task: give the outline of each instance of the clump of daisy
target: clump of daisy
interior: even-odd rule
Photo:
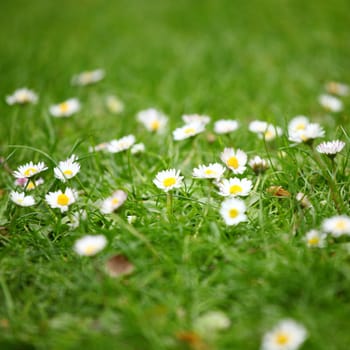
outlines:
[[[34,196],[27,195],[23,192],[11,191],[10,193],[10,197],[11,201],[20,206],[26,207],[35,205],[35,201],[33,197]]]
[[[76,241],[74,245],[74,250],[78,255],[85,256],[92,256],[96,254],[104,249],[107,243],[107,238],[103,235],[85,235],[85,236],[77,240]]]
[[[304,326],[290,319],[286,319],[280,321],[274,328],[265,334],[262,341],[261,350],[297,350],[303,343],[307,337],[307,332]]]
[[[326,89],[329,94],[333,94],[341,96],[345,96],[349,95],[350,91],[350,90],[349,86],[343,83],[335,82],[328,82],[325,87],[326,87]]]
[[[331,233],[334,237],[338,237],[342,235],[350,235],[350,217],[349,217],[345,215],[340,215],[338,216],[334,216],[330,218],[325,219],[323,222],[322,227],[325,232]]]
[[[34,91],[27,88],[21,88],[16,90],[15,90],[13,94],[11,95],[6,96],[6,100],[7,104],[11,105],[18,104],[27,104],[31,103],[35,104],[38,100],[38,96],[37,95]]]
[[[306,117],[301,116],[293,119],[290,123],[288,128],[289,140],[293,142],[300,143],[308,143],[312,142],[315,138],[323,137],[325,133],[322,127],[317,123],[310,123]]]
[[[64,161],[60,161],[57,168],[56,166],[54,169],[54,175],[55,177],[63,182],[65,182],[69,179],[73,178],[80,170],[80,165],[77,161],[77,157],[73,154],[71,157]]]
[[[98,82],[102,80],[105,76],[105,71],[102,69],[97,69],[95,70],[89,71],[85,71],[73,76],[72,79],[72,84],[74,85],[78,85],[83,86],[93,84]]]
[[[105,214],[109,214],[113,212],[123,205],[127,198],[127,194],[123,191],[121,190],[117,190],[109,197],[103,200],[100,206],[100,209],[101,213]]]
[[[224,173],[225,169],[221,164],[217,163],[211,163],[213,164],[205,165],[200,165],[196,168],[193,169],[192,176],[196,178],[205,179],[220,179]]]
[[[236,120],[226,119],[222,119],[217,121],[214,123],[214,132],[218,134],[225,134],[230,133],[238,129],[239,124],[238,123]]]
[[[252,169],[257,175],[263,173],[267,170],[269,166],[266,160],[258,156],[256,156],[249,161],[249,165]]]
[[[205,126],[202,122],[194,121],[174,130],[173,133],[173,139],[177,141],[186,139],[194,136],[198,134],[203,132],[205,130]]]
[[[142,153],[145,151],[145,147],[144,143],[137,143],[139,144],[134,144],[131,148],[131,154],[135,154]]]
[[[43,171],[47,170],[47,168],[44,162],[40,162],[36,164],[35,165],[32,161],[24,165],[18,167],[18,169],[12,174],[17,178],[29,178]]]
[[[129,149],[135,142],[135,136],[133,135],[128,135],[119,139],[110,141],[106,146],[105,148],[108,152],[113,153],[118,153]]]
[[[232,148],[225,148],[223,152],[222,152],[220,156],[222,161],[223,161],[228,168],[232,170],[234,174],[242,174],[246,169],[247,158],[247,154],[243,151],[239,149],[235,150]]]
[[[32,190],[44,183],[44,179],[40,178],[36,180],[31,180],[27,178],[17,178],[15,181],[15,185],[21,187],[25,188],[27,190]]]
[[[207,125],[210,121],[211,119],[209,116],[196,114],[191,114],[187,115],[183,115],[182,117],[182,120],[187,124],[195,123],[199,123],[203,125],[203,126]]]
[[[46,201],[51,208],[57,208],[61,210],[61,212],[63,212],[67,211],[69,206],[75,202],[77,198],[77,193],[76,191],[72,189],[67,187],[63,193],[61,190],[59,190],[55,192],[49,192],[45,197]]]
[[[320,232],[317,230],[312,230],[308,232],[307,232],[305,237],[305,241],[308,247],[315,248],[313,247],[321,248],[325,246],[326,244],[326,239],[327,235],[324,233]]]
[[[342,151],[342,150],[345,146],[345,142],[338,140],[333,140],[335,141],[324,142],[320,144],[316,147],[317,152],[318,152],[322,154],[326,154],[328,157],[333,158],[340,152]]]
[[[246,211],[246,206],[244,202],[242,200],[234,198],[230,198],[225,200],[221,203],[220,213],[224,220],[226,224],[230,226],[239,224],[241,222],[247,221],[247,217],[245,213]]]
[[[229,179],[225,179],[220,182],[218,186],[219,186],[219,194],[223,196],[229,196],[233,197],[238,196],[247,196],[250,192],[252,188],[252,181],[249,180],[245,178],[243,179],[235,178],[231,178]]]
[[[324,94],[319,97],[319,102],[322,107],[328,111],[333,112],[338,112],[342,111],[343,107],[343,105],[342,101],[335,97],[327,94]]]
[[[180,171],[175,169],[168,169],[170,170],[165,170],[158,172],[158,173],[153,181],[154,184],[160,189],[166,192],[167,192],[175,188],[178,188],[182,186],[183,176],[180,176]]]
[[[123,112],[125,107],[123,101],[122,101],[116,96],[110,95],[106,97],[105,102],[107,108],[109,112],[115,114],[119,114]]]
[[[154,132],[161,133],[165,128],[168,121],[168,117],[166,116],[161,112],[153,108],[151,108],[138,112],[137,115],[137,120],[144,125],[146,129],[152,132]]]
[[[79,111],[81,107],[79,100],[76,98],[72,98],[60,103],[50,106],[49,111],[52,116],[55,117],[59,118],[64,117],[69,117]]]

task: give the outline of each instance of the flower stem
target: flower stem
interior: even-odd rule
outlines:
[[[169,192],[171,191],[167,192],[167,212],[169,221],[170,221],[173,215],[173,197],[171,192]]]

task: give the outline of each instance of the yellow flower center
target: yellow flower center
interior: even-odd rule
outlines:
[[[66,102],[64,102],[60,104],[59,107],[61,113],[66,113],[69,109],[69,104]]]
[[[267,131],[264,133],[265,139],[271,139],[274,135],[272,131]]]
[[[227,161],[227,165],[230,167],[234,167],[232,168],[237,169],[239,167],[239,163],[237,158],[234,156],[230,157]]]
[[[211,169],[207,169],[203,172],[207,175],[212,175],[217,173],[213,170]]]
[[[240,185],[232,185],[229,190],[230,194],[236,194],[242,192],[243,189],[242,188]]]
[[[69,202],[69,197],[65,194],[60,194],[59,196],[58,194],[57,200],[57,204],[62,206],[66,206]]]
[[[191,127],[187,128],[184,130],[184,132],[186,135],[194,134],[195,133],[195,129]]]
[[[71,176],[73,173],[73,171],[69,169],[68,169],[64,171],[63,170],[63,174],[67,176]]]
[[[335,225],[336,228],[340,230],[342,230],[346,228],[346,224],[344,220],[339,220]]]
[[[279,345],[284,345],[288,343],[289,342],[289,338],[287,334],[283,333],[278,333],[276,337],[276,343]]]
[[[159,129],[160,125],[159,121],[158,120],[154,120],[151,124],[151,130],[156,131]]]
[[[88,245],[87,245],[84,250],[84,251],[86,255],[90,255],[94,254],[95,250],[96,250],[94,245],[92,244]]]
[[[238,216],[239,212],[238,210],[234,208],[235,209],[230,209],[229,214],[230,218],[236,218]]]
[[[117,198],[113,198],[112,200],[112,204],[114,205],[118,205],[119,201]]]
[[[165,187],[169,187],[175,184],[176,184],[176,178],[172,177],[168,178],[167,178],[163,180],[163,184]]]
[[[315,245],[319,244],[320,240],[320,238],[318,237],[313,237],[309,239],[308,240],[309,245]]]
[[[296,125],[296,130],[304,130],[305,128],[305,124],[304,123],[300,123]]]
[[[28,190],[31,190],[35,188],[35,185],[33,181],[29,181],[26,187]]]
[[[37,169],[32,167],[29,168],[24,171],[24,175],[27,177],[28,176],[34,175],[37,171]]]

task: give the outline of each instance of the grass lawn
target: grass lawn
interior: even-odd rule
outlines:
[[[350,83],[349,57],[350,7],[348,0],[275,0],[259,1],[205,0],[201,1],[85,0],[44,1],[2,0],[0,7],[0,119],[0,349],[100,349],[151,350],[166,349],[217,350],[226,349],[247,350],[260,349],[264,336],[284,319],[292,319],[306,329],[308,335],[300,349],[317,350],[349,350],[350,280],[350,241],[347,234],[337,237],[328,233],[324,248],[310,247],[305,242],[306,233],[314,229],[321,230],[326,219],[341,214],[349,216],[350,96],[342,96],[343,110],[339,112],[326,111],[319,103],[319,96],[325,93],[325,83],[332,81]],[[192,170],[202,164],[219,163],[225,166],[219,157],[225,147],[244,150],[250,160],[257,155],[266,160],[270,168],[257,176],[248,164],[244,173],[238,174],[227,168],[223,177],[251,180],[252,188],[248,195],[239,199],[245,203],[247,220],[229,226],[219,212],[224,198],[212,180],[192,178]],[[35,178],[43,178],[44,183],[26,194],[34,197],[36,205],[27,207],[16,205],[10,198],[11,191],[24,191],[15,184],[14,170],[31,161],[44,162],[48,169]],[[289,122],[297,115],[304,115],[324,129],[324,137],[311,142],[291,142],[288,133]],[[175,141],[172,132],[183,125],[182,115],[196,113],[211,116],[211,122],[196,137]],[[146,146],[144,152],[133,154],[129,149],[121,152],[91,151],[91,147],[131,134]],[[154,107],[170,118],[163,132],[151,132],[136,119],[137,112]],[[106,248],[94,256],[78,255],[74,249],[76,241],[86,235],[103,235],[107,240]],[[152,183],[158,172],[172,168],[180,170],[184,180],[179,188],[166,192]],[[67,187],[77,190],[76,201],[64,212],[49,205],[44,196]],[[77,156],[81,171],[65,183],[54,177],[53,168],[73,154]],[[49,111],[50,106],[70,98],[78,98],[82,109],[68,118],[54,118]],[[8,105],[4,98],[25,85],[39,94],[37,104]],[[122,255],[134,266],[132,273],[111,278],[105,263],[114,255]],[[87,86],[71,85],[73,74],[103,68],[107,74],[100,82]],[[250,131],[249,126],[253,120],[267,121],[284,132],[271,141]],[[333,162],[314,149],[322,140],[344,140],[345,147]],[[111,214],[101,213],[100,202],[116,190],[127,192],[126,202]],[[214,121],[231,118],[239,123],[238,129],[228,134],[213,133]],[[118,114],[107,108],[105,102],[108,95],[118,96],[126,108]],[[295,197],[301,191],[313,205],[307,208]],[[72,227],[73,214],[82,213],[79,224]],[[287,349],[282,342],[276,350]]]

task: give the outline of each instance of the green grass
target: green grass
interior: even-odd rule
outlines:
[[[0,57],[1,66],[0,103],[0,156],[7,160],[0,169],[0,349],[200,349],[259,349],[263,335],[282,318],[294,318],[308,329],[309,336],[302,348],[312,350],[347,350],[350,343],[347,327],[350,309],[350,256],[346,238],[330,240],[324,249],[309,249],[303,240],[306,231],[319,227],[324,219],[337,213],[326,179],[307,146],[292,147],[286,136],[288,120],[301,113],[325,127],[327,140],[339,138],[349,143],[349,98],[344,98],[345,110],[337,114],[326,113],[316,100],[329,80],[350,83],[349,60],[349,5],[347,0],[323,1],[276,0],[262,1],[131,1],[63,0],[59,2],[45,1],[4,0],[0,6]],[[217,162],[224,147],[242,148],[250,156],[257,155],[271,159],[275,165],[264,174],[256,191],[247,198],[249,222],[227,227],[218,213],[222,199],[208,181],[191,179],[192,169],[202,163]],[[51,168],[44,174],[45,184],[34,191],[34,197],[43,199],[48,191],[65,187],[52,177],[52,167],[74,152],[80,157],[81,173],[68,184],[80,191],[79,201],[69,210],[85,209],[89,217],[73,230],[62,222],[63,214],[46,206],[43,200],[36,207],[22,208],[8,201],[14,179],[8,170],[30,161],[44,161]],[[182,125],[181,116],[185,113],[209,114],[213,119],[230,118],[240,121],[240,129],[229,136],[218,137],[212,144],[206,139],[213,124],[208,125],[206,132],[193,139],[176,142],[172,140],[171,131]],[[178,340],[177,333],[193,331],[197,318],[211,310],[223,310],[232,322],[229,328],[192,346]],[[174,193],[174,213],[172,220],[167,219],[166,196],[151,183],[157,172],[170,167],[180,169],[186,180],[187,187]],[[133,133],[147,147],[141,155],[89,153],[89,146]],[[168,131],[160,136],[149,133],[136,121],[135,113],[154,106],[170,116]],[[80,257],[72,249],[75,240],[86,234],[105,234],[109,246],[95,257]],[[337,158],[337,186],[345,214],[349,215],[349,145]],[[248,131],[248,123],[255,119],[266,120],[282,127],[285,135],[267,144]],[[118,253],[127,256],[135,266],[134,274],[116,279],[106,276],[104,265],[107,258]],[[119,188],[128,192],[128,200],[114,215],[102,216],[95,203]],[[49,105],[71,97],[79,97],[83,109],[71,118],[55,119],[48,114]],[[70,86],[72,74],[98,67],[106,69],[106,79],[88,88]],[[4,97],[23,85],[40,93],[38,105],[7,106]],[[116,93],[125,103],[125,112],[116,116],[104,109],[104,97]],[[293,197],[300,191],[307,193],[315,211],[301,209]],[[271,185],[281,185],[293,195],[289,198],[278,198],[265,191]],[[137,215],[134,225],[127,224],[126,215]],[[245,174],[256,184],[257,177],[250,170]],[[277,157],[280,150],[286,151],[285,158]]]

